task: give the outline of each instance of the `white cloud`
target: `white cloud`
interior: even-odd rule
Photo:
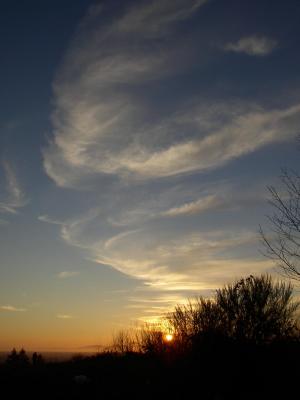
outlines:
[[[229,51],[240,53],[244,53],[248,55],[259,56],[265,56],[269,54],[275,50],[278,45],[276,40],[272,39],[262,36],[250,36],[239,39],[236,43],[229,43],[224,46],[224,50]]]
[[[1,307],[0,305],[0,309],[4,311],[15,312],[23,312],[28,311],[24,308],[20,308],[10,305],[2,305]]]
[[[78,271],[62,271],[57,274],[57,278],[64,279],[76,276],[80,274],[80,272]]]

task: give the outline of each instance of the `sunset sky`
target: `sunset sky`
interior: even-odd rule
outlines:
[[[113,0],[101,1],[79,0],[29,0],[1,2],[0,18],[0,93],[1,109],[0,132],[0,350],[22,347],[39,350],[89,350],[95,345],[106,344],[114,332],[142,321],[152,321],[186,298],[200,294],[209,296],[214,289],[241,276],[273,271],[273,263],[262,256],[258,233],[259,225],[267,226],[266,216],[273,211],[268,202],[267,185],[280,186],[279,176],[281,167],[299,169],[300,97],[299,75],[300,2],[296,0],[277,1],[265,0]]]

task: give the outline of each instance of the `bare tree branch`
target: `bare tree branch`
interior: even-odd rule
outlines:
[[[270,203],[274,210],[274,213],[268,217],[271,226],[270,228],[271,234],[267,236],[260,226],[260,236],[265,250],[264,254],[271,259],[275,260],[285,275],[294,280],[300,281],[300,176],[294,171],[282,170],[282,174],[280,177],[283,187],[283,192],[279,192],[274,186],[267,187],[271,196]]]

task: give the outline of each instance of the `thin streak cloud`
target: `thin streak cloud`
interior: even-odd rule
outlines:
[[[23,312],[28,311],[24,308],[20,308],[10,305],[2,305],[1,307],[0,305],[0,309],[4,311],[13,312]]]
[[[67,320],[75,318],[71,315],[67,314],[58,314],[56,317],[59,319]]]
[[[39,217],[38,215],[38,220],[42,222],[43,222],[56,225],[63,225],[63,222],[60,221],[52,218],[47,215],[40,215]]]
[[[225,205],[227,203],[222,199],[214,195],[210,195],[192,202],[186,203],[178,207],[172,208],[162,213],[163,216],[172,217],[184,215],[191,215],[196,214],[220,207]]]

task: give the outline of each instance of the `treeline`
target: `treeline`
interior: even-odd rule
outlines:
[[[44,365],[44,359],[42,355],[36,352],[32,353],[31,359],[23,348],[18,352],[14,347],[10,354],[9,353],[5,362],[7,366],[14,368],[23,368],[27,367],[31,365],[34,367]]]
[[[263,275],[259,277],[250,276],[217,290],[211,299],[199,297],[177,307],[164,318],[159,326],[148,325],[134,330],[120,331],[114,338],[111,350],[90,357],[78,356],[69,361],[61,362],[45,362],[36,354],[34,360],[29,360],[24,350],[18,353],[14,351],[10,354],[5,364],[0,367],[0,384],[3,391],[9,390],[11,397],[28,395],[32,398],[79,399],[164,399],[168,398],[179,399],[199,398],[204,400],[279,399],[295,397],[300,376],[300,338],[298,320],[298,312],[299,304],[293,296],[293,288],[287,283],[273,281],[270,276]]]
[[[176,306],[174,311],[168,314],[159,325],[148,325],[136,330],[124,330],[115,335],[113,342],[113,347],[115,351],[122,353],[134,352],[162,354],[166,352],[176,355],[186,356],[191,352],[194,356],[203,346],[207,347],[209,343],[251,346],[260,346],[286,342],[298,342],[300,337],[298,313],[299,303],[293,297],[293,289],[291,285],[283,282],[274,282],[270,276],[264,275],[257,277],[251,275],[217,290],[211,299],[200,297],[190,300],[186,304]]]

